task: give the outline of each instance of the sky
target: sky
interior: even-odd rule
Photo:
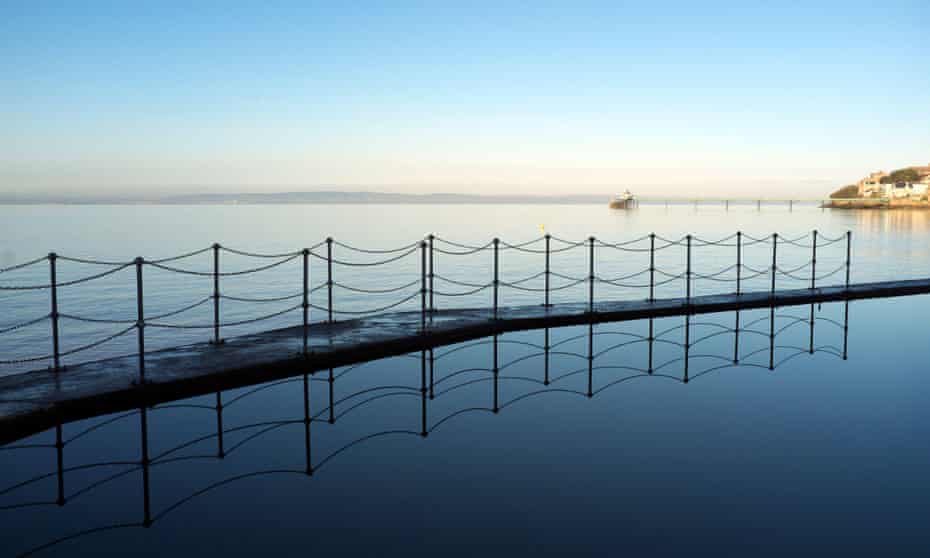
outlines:
[[[816,197],[875,170],[930,163],[930,2],[625,2],[545,1],[301,2],[0,1],[0,194],[263,192],[324,189],[422,192],[597,194],[628,188],[641,195],[776,195]]]

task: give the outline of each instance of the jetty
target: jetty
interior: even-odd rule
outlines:
[[[482,245],[465,245],[433,236],[392,250],[357,249],[382,259],[361,263],[333,257],[333,244],[348,247],[329,238],[313,247],[282,254],[256,254],[215,245],[162,261],[137,258],[127,262],[94,262],[52,254],[14,267],[49,264],[51,283],[36,285],[0,285],[0,290],[43,290],[48,292],[51,313],[36,320],[6,328],[0,334],[37,323],[49,325],[50,354],[5,362],[48,362],[47,368],[0,377],[0,442],[68,421],[101,414],[101,408],[113,412],[273,380],[515,331],[784,306],[930,293],[930,279],[851,284],[851,232],[831,238],[815,232],[795,238],[781,236],[755,237],[739,232],[715,241],[693,236],[671,239],[652,234],[623,242],[607,242],[591,237],[575,242],[548,235],[515,245],[496,239]],[[125,325],[125,320],[111,320],[60,313],[58,288],[93,281],[110,274],[110,270],[67,282],[57,281],[56,264],[63,259],[136,271],[137,319],[117,333],[65,352],[61,350],[60,320],[79,319]],[[302,262],[301,290],[295,296],[301,301],[291,308],[246,321],[255,322],[292,311],[300,316],[294,326],[223,339],[222,328],[240,323],[221,320],[222,277],[256,273],[295,258]],[[144,270],[148,265],[181,274],[207,275],[213,279],[214,294],[205,301],[211,306],[211,323],[191,325],[169,323],[168,319],[201,303],[153,317],[144,310]],[[419,280],[398,288],[371,290],[375,293],[396,293],[399,301],[369,311],[339,310],[333,292],[333,268],[358,266],[359,272],[405,257],[419,259]],[[452,280],[436,272],[434,261],[439,254],[449,256],[489,252],[488,281],[474,283]],[[203,328],[213,334],[210,340],[162,350],[146,351],[146,335],[160,327]],[[594,253],[606,250],[612,253],[632,252],[649,261],[643,270],[614,279],[597,274]],[[506,280],[501,277],[500,253],[509,250],[539,255],[542,270],[529,278]],[[123,334],[137,337],[137,353],[86,362],[76,360],[83,348],[100,346]],[[735,264],[710,272],[692,265],[693,253],[710,246],[733,250]],[[585,274],[570,276],[552,269],[551,254],[580,249],[588,255]],[[218,256],[223,250],[272,261],[248,270],[223,271]],[[440,298],[487,291],[492,303],[485,307],[438,307]],[[742,260],[745,246],[771,247],[771,266],[765,270],[751,267]],[[672,274],[656,265],[656,254],[673,248],[684,252],[685,270]],[[818,251],[832,246],[845,250],[845,259],[834,270],[818,271]],[[203,272],[178,267],[177,260],[212,251],[214,270]],[[619,300],[597,298],[596,285],[611,285],[637,289],[642,295]],[[587,299],[554,305],[550,294],[567,286],[585,287]],[[539,295],[539,304],[503,305],[504,290],[518,290]],[[308,263],[311,256],[326,261],[327,280],[311,289]],[[779,262],[779,250],[801,250],[809,256],[801,266],[787,267]],[[697,280],[723,286],[719,293],[694,296],[692,290]],[[682,284],[681,296],[657,298],[656,288],[675,282]],[[763,277],[768,281],[769,289],[745,291],[746,281]],[[324,288],[327,295],[326,306],[310,304],[310,292]],[[778,288],[784,278],[807,281],[805,288]],[[451,293],[438,285],[444,281],[468,290]],[[418,310],[399,310],[399,306],[419,302]],[[326,319],[310,321],[311,309]],[[533,288],[527,279],[538,279],[543,285]],[[821,284],[834,277],[840,282]]]

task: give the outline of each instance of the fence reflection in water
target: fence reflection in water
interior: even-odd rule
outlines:
[[[304,374],[273,382],[67,424],[0,448],[4,486],[0,487],[0,512],[8,526],[25,517],[29,523],[44,522],[49,541],[23,541],[22,551],[34,550],[107,529],[151,526],[187,502],[244,479],[272,475],[309,476],[337,462],[340,455],[368,441],[393,436],[429,437],[471,414],[505,414],[511,407],[534,398],[558,396],[592,398],[632,380],[651,378],[685,384],[727,368],[772,370],[788,360],[815,353],[840,359],[847,358],[849,302],[829,304],[821,311],[801,307],[658,319],[514,333],[338,369]],[[111,523],[89,525],[89,519],[68,515],[69,505],[98,497],[109,507],[118,507],[123,516]],[[236,463],[242,465],[218,481],[208,462]],[[247,451],[262,441],[275,451]],[[200,474],[190,474],[196,463],[206,462]]]

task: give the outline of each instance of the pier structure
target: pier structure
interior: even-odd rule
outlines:
[[[591,237],[576,242],[548,235],[515,245],[496,238],[480,246],[454,242],[432,235],[398,249],[364,251],[379,260],[361,263],[335,255],[335,246],[346,252],[350,247],[329,238],[312,247],[286,253],[262,254],[227,248],[219,244],[168,259],[148,260],[141,257],[125,262],[95,262],[55,254],[13,267],[48,264],[50,283],[37,285],[0,286],[4,290],[40,289],[48,291],[50,314],[0,330],[0,334],[46,323],[51,353],[2,363],[48,362],[48,368],[0,377],[0,437],[22,421],[42,421],[54,416],[85,416],[102,403],[136,405],[140,399],[158,401],[289,376],[297,371],[312,372],[513,331],[782,306],[811,305],[815,303],[930,293],[930,279],[851,284],[851,233],[830,237],[814,231],[801,237],[753,236],[740,232],[712,241],[692,235],[672,239],[653,234],[623,242],[607,242]],[[299,300],[286,309],[246,320],[222,321],[223,277],[259,272],[295,260],[299,262],[298,293],[273,300]],[[134,270],[137,317],[129,322],[64,313],[57,297],[59,288],[93,281],[123,269]],[[370,309],[341,309],[335,293],[335,267],[354,267],[359,273],[407,257],[416,258],[419,272],[416,280],[396,287],[354,290],[398,297],[396,301]],[[213,295],[193,305],[155,315],[146,314],[145,270],[150,266],[175,273],[201,275],[211,280]],[[489,256],[484,281],[455,281],[437,272],[436,259],[479,253]],[[64,319],[109,322],[120,330],[63,352],[59,324]],[[608,278],[595,267],[595,255],[603,250],[611,254],[636,253],[648,264],[643,270]],[[177,348],[146,350],[149,334],[165,328],[181,328],[204,331],[209,339]],[[509,279],[501,272],[500,257],[504,251],[519,251],[539,258],[541,270],[527,278]],[[137,353],[84,362],[77,360],[83,349],[100,346],[119,336],[135,334]],[[296,314],[293,326],[223,339],[224,327]],[[105,271],[68,281],[59,281],[56,267],[61,260],[108,266]],[[584,273],[570,275],[554,268],[552,255],[573,250],[587,254]],[[718,270],[706,270],[697,254],[709,245],[731,251],[735,263]],[[268,261],[248,270],[224,271],[220,265],[223,250]],[[467,293],[488,293],[490,304],[484,307],[441,306],[442,302]],[[674,248],[683,251],[683,270],[669,273],[657,264],[657,255]],[[743,258],[744,249],[751,244],[770,249],[770,266],[752,267]],[[191,270],[176,262],[203,252],[212,253],[213,271]],[[573,286],[583,286],[586,296],[578,301],[554,303],[552,293]],[[622,286],[637,294],[620,300],[598,296],[597,286]],[[171,322],[172,318],[207,305],[209,318],[201,323]],[[817,263],[825,250],[842,251],[840,265],[824,271]],[[326,279],[315,284],[309,275],[309,258],[319,258],[325,266]],[[506,293],[515,290],[539,298],[535,304],[507,304]],[[780,264],[788,251],[806,252],[806,261],[798,267]],[[713,294],[696,294],[693,287],[698,281],[719,286]],[[657,297],[657,287],[680,285],[679,295]],[[326,293],[324,305],[310,303],[310,292]],[[768,289],[745,288],[751,279],[766,280]],[[782,288],[784,278],[805,284],[800,288]],[[257,306],[271,299],[257,297],[249,300]],[[541,286],[528,286],[534,277]]]
[[[637,202],[643,202],[654,205],[664,205],[665,208],[669,208],[673,205],[680,206],[690,206],[696,209],[703,207],[721,207],[728,212],[731,206],[739,206],[752,207],[759,211],[766,207],[786,208],[790,212],[794,211],[795,206],[810,205],[823,209],[830,208],[833,201],[849,201],[826,198],[772,198],[750,197],[692,197],[672,198],[649,196],[637,197]]]

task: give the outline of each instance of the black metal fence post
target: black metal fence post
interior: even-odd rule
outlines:
[[[498,309],[499,287],[499,239],[494,237],[493,242],[493,317],[496,321],[498,318]]]
[[[309,321],[309,249],[305,248],[301,251],[302,257],[302,301],[303,341],[303,354],[308,355]]]
[[[775,289],[777,266],[777,242],[778,234],[773,232],[772,239],[772,256],[771,279],[771,292],[770,296],[774,297],[775,293]]]
[[[145,383],[145,363],[144,354],[145,350],[144,337],[144,326],[145,328],[144,315],[143,286],[143,269],[144,259],[138,256],[134,261],[136,269],[137,307],[137,316],[138,346],[139,368],[139,384]]]
[[[818,233],[817,230],[812,230],[812,239],[811,280],[811,290],[815,289],[816,281],[817,242]]]
[[[57,290],[57,271],[56,266],[57,254],[53,252],[48,255],[50,267],[50,280],[51,314],[50,312],[53,347],[53,359],[54,369],[57,373],[60,369],[59,321]]]
[[[846,269],[845,285],[848,290],[850,283],[850,275],[851,253],[851,231],[847,231],[846,235],[847,241],[846,261],[845,265]]]
[[[551,235],[547,233],[545,236],[545,273],[544,271],[545,287],[544,289],[545,293],[544,306],[549,307],[550,303],[550,246]]]
[[[741,294],[741,281],[742,259],[742,235],[741,231],[737,231],[736,236],[737,240],[736,244],[737,252],[736,275],[736,294],[739,295]]]
[[[594,293],[595,271],[595,256],[594,249],[595,237],[593,236],[588,238],[589,244],[589,292],[588,309],[589,313],[594,313]]]
[[[328,322],[333,322],[333,255],[332,257],[333,240],[331,237],[327,237],[326,241],[327,245],[327,272],[328,302],[327,306],[328,312]]]
[[[429,285],[428,283],[429,295],[429,309],[431,319],[432,315],[435,311],[434,296],[434,279],[435,275],[434,270],[434,249],[433,251],[435,235],[431,234],[428,237],[428,277]]]
[[[421,307],[420,328],[420,332],[424,333],[426,328],[427,306],[427,244],[424,240],[420,242],[421,260],[421,287],[420,291],[421,295]]]
[[[543,306],[552,306],[549,303],[549,276],[551,272],[549,270],[549,242],[552,238],[552,234],[546,233],[546,270],[545,274],[546,282],[546,298],[544,303],[543,301]]]
[[[214,302],[214,336],[210,343],[218,345],[222,343],[219,332],[220,328],[220,314],[219,263],[220,244],[214,243],[212,247],[213,251],[213,284],[214,288],[212,297]]]
[[[650,232],[650,252],[649,275],[649,301],[652,302],[655,300],[654,294],[655,286],[655,234]]]
[[[692,237],[690,234],[686,236],[686,300],[688,304],[690,304],[691,294],[691,278],[692,274],[691,267],[691,243]]]

